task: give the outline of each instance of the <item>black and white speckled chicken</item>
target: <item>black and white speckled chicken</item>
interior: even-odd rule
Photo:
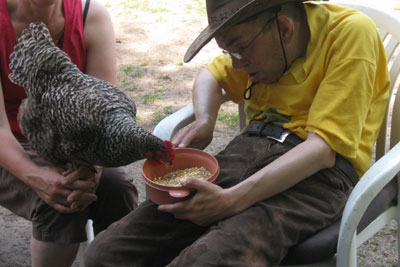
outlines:
[[[15,47],[10,57],[11,80],[26,89],[27,97],[21,105],[18,118],[22,132],[27,138],[35,151],[45,159],[57,165],[71,163],[75,166],[82,164],[97,165],[108,167],[123,166],[140,159],[146,158],[155,162],[171,162],[175,156],[171,143],[163,141],[144,129],[136,121],[136,105],[127,95],[110,83],[82,73],[66,54],[55,45],[45,24],[41,23],[31,23],[28,29],[24,30]]]

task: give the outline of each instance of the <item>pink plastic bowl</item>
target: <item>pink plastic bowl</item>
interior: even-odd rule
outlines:
[[[194,167],[205,167],[212,175],[205,180],[213,183],[219,174],[219,166],[217,161],[214,156],[204,151],[190,148],[176,148],[175,151],[176,155],[172,165],[164,166],[165,165],[155,166],[151,165],[146,159],[142,167],[142,177],[146,184],[147,192],[151,200],[158,205],[163,204],[167,204],[174,203],[189,198],[191,194],[190,190],[182,186],[168,186],[159,184],[152,181],[153,179],[164,175],[178,169],[184,169]]]

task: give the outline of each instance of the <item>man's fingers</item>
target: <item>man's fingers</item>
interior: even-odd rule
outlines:
[[[181,179],[180,181],[181,185],[191,189],[200,190],[206,190],[210,188],[210,186],[213,186],[213,184],[207,181],[199,179],[193,178],[188,178],[184,179]]]
[[[177,135],[172,141],[173,144],[180,147],[184,147],[185,146],[185,142],[182,140],[187,139],[187,135],[189,131],[189,129],[183,129],[185,130],[181,130],[183,131]]]

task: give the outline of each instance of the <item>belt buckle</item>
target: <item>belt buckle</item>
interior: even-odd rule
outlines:
[[[265,136],[269,139],[275,140],[276,141],[280,143],[284,143],[284,142],[289,135],[290,133],[290,131],[286,130],[282,132],[280,137],[278,138],[279,137],[269,136]]]

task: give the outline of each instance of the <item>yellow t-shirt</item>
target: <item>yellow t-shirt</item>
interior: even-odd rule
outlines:
[[[332,4],[308,2],[304,4],[310,29],[311,35],[307,50],[306,56],[296,60],[278,82],[271,84],[258,84],[253,87],[251,99],[245,102],[245,110],[247,123],[258,121],[272,122],[283,126],[306,140],[308,132],[313,132],[324,138],[331,148],[348,159],[353,165],[360,177],[367,170],[370,165],[374,144],[377,138],[386,108],[390,82],[384,48],[378,32],[375,25],[371,19],[358,11]],[[246,88],[251,84],[246,73],[242,70],[234,69],[230,58],[220,55],[207,67],[233,102],[237,103],[243,100],[243,94]]]

